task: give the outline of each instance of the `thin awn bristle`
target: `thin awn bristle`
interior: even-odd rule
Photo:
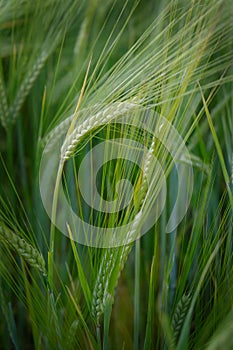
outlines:
[[[71,116],[67,118],[60,123],[54,128],[53,128],[51,132],[49,132],[46,136],[42,138],[41,143],[42,148],[44,148],[49,142],[49,148],[48,150],[55,144],[64,133],[64,130],[68,130],[68,128],[73,118],[73,115],[71,115]]]
[[[44,148],[47,144],[46,151],[46,152],[50,151],[54,144],[56,144],[58,140],[59,142],[60,137],[64,135],[64,131],[68,131],[70,125],[74,117],[73,113],[72,115],[68,117],[62,121],[56,126],[45,136],[41,139],[41,147]],[[91,109],[89,108],[84,108],[79,111],[79,112],[80,115],[84,115],[82,114],[84,113]],[[91,108],[95,109],[96,108],[100,108],[100,104],[96,104]]]
[[[133,246],[133,243],[128,243],[135,239],[138,229],[142,213],[140,209],[136,214],[134,220],[131,230],[127,233],[126,238],[126,243],[124,246],[117,248],[109,249],[105,252],[102,260],[94,288],[93,294],[92,305],[92,313],[96,320],[98,325],[100,322],[100,318],[104,311],[110,296],[113,302],[113,298],[112,291],[109,287],[109,283],[114,269],[118,270],[115,277],[113,291],[116,286],[119,278],[122,271]],[[146,157],[143,168],[144,169],[142,183],[140,187],[139,192],[137,196],[140,202],[138,208],[141,208],[145,199],[147,191],[147,176],[150,168],[150,164],[153,159],[153,154],[155,145],[155,141],[153,140],[149,150]],[[117,267],[116,260],[119,264]],[[119,257],[119,261],[117,261],[118,255]]]

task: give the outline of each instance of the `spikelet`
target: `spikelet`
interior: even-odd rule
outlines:
[[[42,256],[33,246],[7,228],[1,225],[0,228],[0,240],[2,240],[6,243],[12,248],[33,267],[34,267],[40,270],[45,276],[46,274],[45,262]]]

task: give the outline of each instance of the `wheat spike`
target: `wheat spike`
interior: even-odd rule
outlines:
[[[100,111],[93,116],[84,121],[81,125],[77,126],[72,133],[68,136],[63,145],[61,149],[61,162],[63,162],[71,157],[77,145],[83,136],[100,125],[106,124],[118,116],[122,115],[128,112],[137,106],[137,104],[132,102],[116,102],[106,107],[104,110]]]
[[[98,274],[94,288],[92,302],[92,314],[97,321],[99,325],[101,316],[104,312],[106,304],[110,298],[113,303],[113,293],[116,286],[117,286],[118,280],[126,262],[130,252],[133,246],[133,243],[130,243],[118,248],[111,248],[106,251],[103,256]],[[132,228],[128,234],[127,233],[126,242],[127,242],[134,238],[137,231],[139,220],[140,222],[140,215],[136,215]],[[110,281],[112,277],[113,273],[115,274],[114,281],[112,281],[112,285],[110,287]]]
[[[34,267],[40,270],[45,275],[46,275],[45,262],[41,254],[30,244],[9,229],[3,226],[0,226],[0,239],[7,243],[11,248],[12,248],[33,267]]]
[[[173,339],[174,343],[177,343],[183,324],[190,304],[190,300],[191,300],[190,296],[184,294],[179,301],[174,312],[174,314],[172,320],[172,326],[174,334],[173,335]]]
[[[133,246],[133,244],[129,244],[119,248],[111,248],[106,251],[102,259],[100,267],[94,288],[92,302],[92,315],[96,319],[98,326],[100,323],[100,319],[105,309],[107,303],[110,299],[112,303],[114,299],[113,294],[115,288],[126,261]],[[110,286],[110,281],[113,273],[116,273],[114,281],[112,286]]]
[[[10,119],[11,117],[10,123],[14,123],[23,104],[40,72],[46,61],[48,57],[48,52],[44,51],[41,52],[41,53],[34,64],[32,68],[27,74],[22,83],[17,93],[14,101],[13,104],[10,109]]]
[[[98,324],[99,324],[100,316],[103,314],[105,306],[106,299],[108,291],[110,277],[112,272],[114,268],[114,249],[109,249],[105,251],[104,256],[101,262],[96,281],[94,288],[92,302],[92,314],[95,319],[96,319]]]

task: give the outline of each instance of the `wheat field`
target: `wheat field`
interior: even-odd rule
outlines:
[[[46,0],[0,0],[0,301],[0,349],[129,350],[233,350],[233,40],[233,0],[105,0]]]

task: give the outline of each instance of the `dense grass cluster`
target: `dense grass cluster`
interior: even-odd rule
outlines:
[[[233,0],[159,1],[149,0],[65,0],[0,0],[0,315],[0,349],[104,349],[233,350],[233,81]],[[60,188],[75,215],[97,229],[94,244],[88,235],[89,245],[80,244],[83,225],[77,225],[60,206]],[[40,170],[44,159],[53,165],[56,156],[55,179],[51,187],[49,165],[45,174]],[[110,246],[103,239],[103,232],[117,228],[118,232]],[[185,176],[179,184],[179,172],[192,168],[192,178]],[[189,152],[177,146],[177,134],[182,139]],[[50,198],[50,207],[44,208],[42,194]],[[41,178],[46,179],[48,186],[41,191]],[[145,235],[141,236],[143,229],[152,220]],[[150,133],[143,125],[150,125]],[[132,195],[128,195],[130,182]]]

